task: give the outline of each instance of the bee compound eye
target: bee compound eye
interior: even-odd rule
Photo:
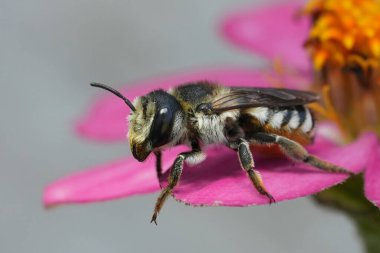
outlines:
[[[153,147],[159,147],[166,144],[170,142],[171,138],[171,133],[175,120],[177,113],[181,110],[181,106],[176,98],[166,92],[162,90],[157,90],[148,95],[154,101],[155,105],[155,113],[154,118],[152,124],[150,128],[149,140],[151,141]]]
[[[171,111],[170,109],[165,107],[159,110],[158,110],[153,122],[151,129],[150,136],[150,140],[151,140],[154,147],[158,147],[165,144],[165,143],[169,142],[171,129],[172,129],[175,114],[172,109]]]

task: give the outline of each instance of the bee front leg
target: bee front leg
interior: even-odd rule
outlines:
[[[158,151],[154,152],[156,159],[156,172],[158,180],[160,180],[160,179],[162,175],[162,153],[161,151]]]
[[[184,152],[178,155],[173,164],[168,178],[168,185],[161,191],[159,196],[156,202],[153,215],[151,220],[151,224],[153,222],[157,225],[156,221],[158,214],[162,208],[167,197],[172,194],[173,189],[178,183],[183,170],[183,164],[185,160],[194,163],[201,162],[205,157],[203,153],[199,150],[194,150],[189,152]]]
[[[342,173],[352,175],[354,175],[354,173],[347,170],[346,169],[323,160],[313,155],[310,155],[303,146],[296,142],[285,137],[273,134],[261,133],[257,133],[252,137],[257,141],[263,143],[274,144],[278,144],[283,152],[292,159],[312,165],[312,166],[322,170],[334,173]]]
[[[238,145],[238,150],[237,150],[241,166],[247,173],[251,181],[259,193],[268,197],[269,201],[270,204],[275,202],[275,200],[271,194],[269,194],[264,185],[260,174],[258,171],[254,170],[254,160],[251,152],[249,147],[249,143],[246,140],[242,139],[241,140]]]

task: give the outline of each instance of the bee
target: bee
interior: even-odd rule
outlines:
[[[163,188],[156,202],[151,222],[156,222],[157,216],[162,208],[165,201],[179,182],[184,163],[195,164],[201,163],[206,157],[202,150],[203,146],[211,144],[223,144],[236,151],[241,166],[258,192],[268,198],[269,203],[275,202],[274,198],[266,189],[259,172],[255,170],[254,159],[250,149],[252,145],[278,145],[284,154],[293,160],[311,165],[322,170],[330,172],[352,174],[348,170],[330,163],[308,153],[303,146],[312,142],[315,123],[314,115],[305,105],[319,101],[319,96],[312,92],[288,89],[247,87],[227,87],[207,81],[201,81],[180,85],[168,91],[157,89],[143,96],[135,98],[133,103],[116,90],[103,84],[91,83],[91,86],[102,88],[111,92],[125,101],[132,111],[129,117],[129,129],[128,134],[131,150],[135,159],[142,162],[153,152],[156,157],[156,167],[158,179],[162,176],[161,153],[166,147],[184,144],[190,147],[189,151],[180,153],[175,160],[171,168],[167,186]]]

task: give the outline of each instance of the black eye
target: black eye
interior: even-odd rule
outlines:
[[[158,147],[163,145],[169,142],[170,136],[170,134],[172,127],[174,119],[174,111],[169,108],[164,107],[157,111],[154,119],[152,125],[150,132],[150,139],[152,143],[153,147]]]
[[[148,137],[153,147],[154,148],[162,146],[170,142],[171,140],[172,129],[177,113],[181,112],[182,108],[180,104],[176,98],[166,92],[162,90],[157,90],[148,94],[149,101],[153,101],[155,108],[155,113],[153,121],[150,130],[149,137]]]

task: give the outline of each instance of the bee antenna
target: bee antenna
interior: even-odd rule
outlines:
[[[98,83],[90,83],[91,86],[101,88],[111,92],[112,93],[120,98],[124,100],[124,101],[131,109],[134,113],[136,110],[136,109],[133,104],[132,104],[130,100],[129,100],[118,91],[104,84]]]

